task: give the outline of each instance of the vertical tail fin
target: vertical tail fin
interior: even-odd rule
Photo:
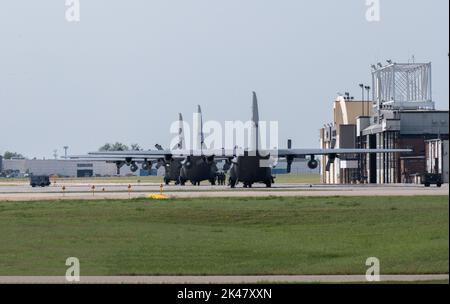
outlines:
[[[253,92],[253,96],[252,111],[252,120],[257,126],[259,123],[259,115],[258,102],[256,92]]]
[[[259,140],[260,142],[259,133],[259,115],[258,102],[256,92],[253,92],[252,113],[252,131],[250,150],[253,151],[258,151],[260,147],[259,146]]]
[[[201,107],[202,106],[198,105],[198,111],[200,119],[200,129],[199,131],[200,145],[203,150],[204,147],[204,141],[203,124],[203,119]]]
[[[194,147],[202,152],[204,148],[205,150],[205,144],[204,140],[205,140],[204,136],[203,127],[203,120],[201,107],[202,106],[198,105],[197,110],[197,112],[194,117],[195,117],[194,127],[196,132],[197,132],[196,137],[196,147]]]
[[[177,150],[181,150],[185,149],[185,141],[184,130],[184,126],[183,117],[181,113],[179,113],[179,125],[178,138],[178,142],[175,148],[173,149]]]

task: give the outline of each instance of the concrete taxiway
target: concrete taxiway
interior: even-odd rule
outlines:
[[[170,198],[230,197],[265,197],[269,196],[286,197],[296,197],[355,196],[432,196],[449,195],[449,186],[445,185],[440,188],[434,187],[428,188],[418,185],[320,185],[298,184],[277,184],[268,190],[262,185],[249,189],[239,188],[233,189],[223,186],[163,186],[163,193]],[[132,184],[120,183],[72,183],[58,184],[45,188],[33,188],[25,183],[0,183],[0,201],[25,201],[48,200],[68,200],[117,199],[144,198],[151,194],[160,193],[161,189],[160,184],[152,183],[136,183]]]

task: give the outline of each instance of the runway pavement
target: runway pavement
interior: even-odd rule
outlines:
[[[263,185],[248,189],[241,188],[231,189],[225,186],[163,186],[163,193],[170,198],[229,197],[261,197],[274,196],[285,197],[308,196],[314,197],[335,196],[422,196],[449,195],[449,188],[447,184],[440,188],[434,187],[428,188],[418,185],[329,185],[289,184],[275,184],[273,188],[267,189]],[[74,182],[53,185],[45,188],[33,188],[23,181],[14,183],[0,183],[0,201],[25,201],[48,200],[66,200],[119,199],[144,198],[151,194],[156,194],[161,192],[160,184],[152,183],[136,183],[132,184],[120,183],[82,183]]]
[[[365,275],[318,275],[314,276],[296,275],[267,275],[265,276],[84,276],[80,277],[80,284],[245,284],[268,283],[367,283]],[[67,284],[65,277],[61,276],[48,277],[42,276],[20,276],[0,277],[0,284]],[[421,282],[444,281],[449,280],[449,274],[442,275],[380,275],[380,283],[409,282]]]

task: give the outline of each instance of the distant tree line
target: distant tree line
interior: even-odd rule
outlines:
[[[99,151],[102,152],[108,152],[127,151],[142,151],[142,149],[139,144],[131,144],[130,147],[122,143],[118,142],[114,143],[107,143],[99,148]]]
[[[129,146],[119,142],[115,142],[117,143],[107,143],[101,147],[99,149],[100,152],[106,152],[125,151],[143,151],[139,144],[132,144]],[[15,152],[7,151],[3,154],[3,158],[6,160],[10,160],[16,158],[25,158],[22,154]]]
[[[10,160],[14,158],[24,158],[24,156],[22,154],[14,152],[6,151],[3,156],[4,159],[9,160]]]

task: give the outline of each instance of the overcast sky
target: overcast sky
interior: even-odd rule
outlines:
[[[167,146],[170,141],[169,126],[182,111],[189,122],[198,103],[203,106],[205,120],[246,120],[250,119],[251,93],[254,89],[259,95],[261,120],[279,120],[280,142],[292,137],[295,147],[311,148],[318,147],[319,127],[332,120],[332,104],[337,92],[350,91],[356,98],[360,96],[359,82],[371,82],[370,64],[390,59],[406,63],[413,54],[418,62],[433,62],[433,96],[439,109],[448,109],[449,94],[448,86],[449,0],[381,0],[381,22],[367,22],[365,0],[309,0],[81,0],[81,22],[71,24],[65,20],[65,0],[0,0],[0,153],[9,150],[20,152],[29,157],[50,157],[56,148],[62,156],[64,144],[70,146],[69,154],[79,154],[94,150],[106,142],[140,143],[146,149],[157,143]]]

